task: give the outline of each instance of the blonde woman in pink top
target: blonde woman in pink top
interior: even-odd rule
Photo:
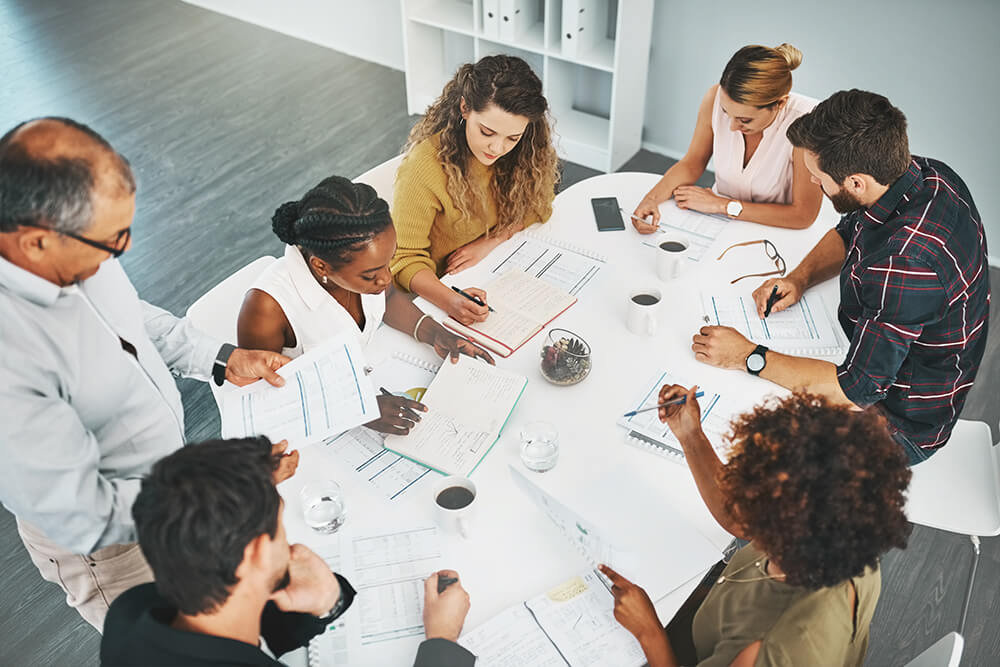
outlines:
[[[645,221],[633,220],[633,225],[642,234],[656,232],[659,219],[658,205],[673,197],[678,207],[778,227],[801,229],[810,226],[817,216],[822,200],[822,190],[811,179],[803,161],[803,150],[793,147],[786,137],[786,129],[796,119],[812,110],[817,101],[791,92],[793,70],[801,63],[802,53],[788,43],[774,48],[754,45],[742,47],[728,62],[719,83],[710,88],[700,104],[695,130],[689,149],[682,159],[670,168],[639,204],[633,215]],[[712,189],[695,186],[713,156],[717,182]]]

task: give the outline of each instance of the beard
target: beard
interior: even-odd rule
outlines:
[[[285,588],[289,586],[290,582],[290,570],[286,569],[283,575],[278,578],[275,583],[273,587],[272,592],[276,592]]]
[[[853,195],[842,188],[835,194],[831,195],[827,195],[835,209],[838,213],[843,214],[849,213],[866,208],[864,204]]]

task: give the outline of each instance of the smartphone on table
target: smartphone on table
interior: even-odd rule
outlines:
[[[602,198],[592,198],[591,201],[598,230],[601,231],[618,231],[626,229],[617,198],[613,197],[604,197]]]

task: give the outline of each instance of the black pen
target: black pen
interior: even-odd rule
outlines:
[[[400,406],[401,413],[400,411],[399,417],[404,417],[403,410],[410,415],[412,421],[420,421],[421,418],[411,408],[404,406]],[[379,388],[380,392],[384,395],[391,396],[395,396],[383,386]]]
[[[773,306],[777,300],[778,286],[779,285],[775,284],[770,295],[767,300],[764,315],[765,318],[770,315]]]
[[[492,307],[488,306],[478,297],[470,294],[455,286],[451,286],[453,290],[473,302],[480,306],[486,306],[490,312],[496,312]]]
[[[439,576],[437,585],[438,589],[438,594],[442,593],[451,585],[457,582],[459,578],[451,577],[443,577]]]

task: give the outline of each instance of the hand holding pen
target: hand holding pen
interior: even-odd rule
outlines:
[[[660,421],[667,424],[682,446],[693,437],[703,434],[700,407],[696,397],[699,393],[697,386],[693,386],[689,389],[675,384],[673,385],[664,385],[659,392],[658,403],[670,403],[659,409],[658,414]]]
[[[460,290],[452,286],[451,290],[444,290],[450,296],[444,297],[444,302],[440,304],[451,317],[464,325],[469,326],[486,320],[492,309],[487,305],[485,291],[472,287]]]
[[[780,312],[792,306],[800,300],[804,291],[804,286],[790,274],[789,276],[765,280],[753,293],[752,297],[756,305],[758,317],[764,318],[773,313]]]

